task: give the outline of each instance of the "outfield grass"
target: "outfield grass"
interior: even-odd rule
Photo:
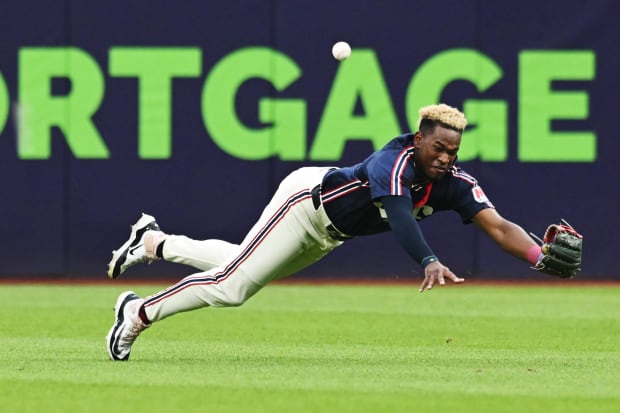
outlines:
[[[181,412],[500,412],[620,412],[620,287],[536,286],[525,287],[449,286],[419,295],[415,286],[321,286],[271,285],[240,308],[207,309],[176,315],[145,331],[136,343],[129,363],[108,362],[104,337],[113,321],[112,307],[119,293],[129,288],[143,295],[157,291],[160,286],[125,286],[112,283],[108,286],[0,286],[0,412]]]

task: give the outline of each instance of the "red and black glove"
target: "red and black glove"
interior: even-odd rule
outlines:
[[[562,278],[573,278],[580,269],[582,254],[582,246],[583,236],[565,221],[561,224],[553,224],[548,227],[543,237],[541,249],[542,253],[533,268],[547,274]]]

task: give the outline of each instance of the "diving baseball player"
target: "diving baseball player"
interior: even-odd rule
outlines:
[[[107,336],[107,348],[111,360],[128,360],[133,343],[140,333],[154,323],[175,314],[204,307],[240,306],[272,280],[288,276],[320,259],[344,242],[355,237],[392,231],[405,252],[424,269],[424,278],[418,291],[430,290],[436,283],[444,286],[446,278],[456,284],[464,281],[443,264],[425,240],[418,222],[438,211],[454,209],[465,223],[473,222],[504,250],[540,270],[561,277],[571,277],[578,271],[581,259],[581,236],[568,225],[553,225],[545,235],[543,248],[534,242],[520,226],[501,217],[475,179],[455,163],[466,121],[461,111],[443,104],[420,108],[419,131],[398,136],[360,163],[344,168],[304,167],[293,172],[283,180],[257,222],[239,245],[215,239],[199,240],[163,232],[153,217],[144,213],[132,227],[130,237],[113,255],[107,273],[113,280],[134,264],[162,259],[195,267],[198,271],[166,289],[143,299],[129,291],[120,294],[115,305],[115,321]]]

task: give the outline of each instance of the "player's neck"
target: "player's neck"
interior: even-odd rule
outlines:
[[[415,157],[414,156],[413,163],[414,170],[415,172],[415,176],[412,182],[412,184],[417,185],[423,185],[430,181],[430,178],[423,172],[425,171],[419,170],[422,168],[418,168],[415,161]]]

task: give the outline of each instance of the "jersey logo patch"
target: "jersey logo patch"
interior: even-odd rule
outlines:
[[[414,208],[413,213],[414,216],[417,221],[421,220],[433,214],[434,210],[435,209],[431,206],[427,205],[422,205],[422,206]]]
[[[474,186],[473,188],[472,186],[472,191],[474,199],[479,203],[484,203],[489,201],[486,195],[482,189],[478,186]]]

